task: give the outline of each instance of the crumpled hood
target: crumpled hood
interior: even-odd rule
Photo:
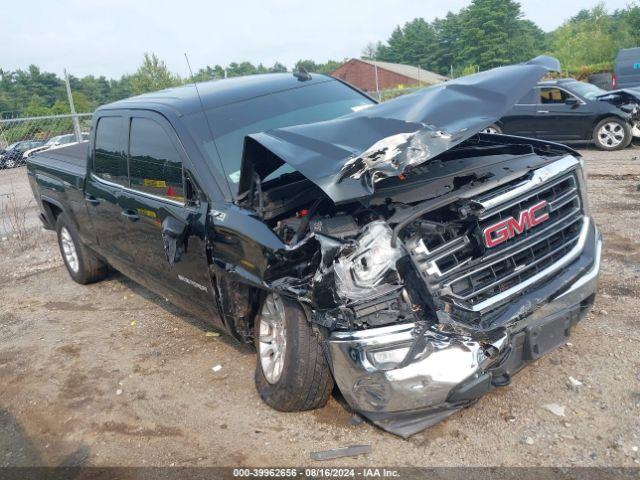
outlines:
[[[409,167],[423,163],[469,138],[500,118],[549,71],[560,71],[560,64],[556,58],[540,56],[524,64],[502,67],[449,81],[328,121],[277,129],[246,136],[239,190],[240,195],[249,189],[254,175],[264,178],[285,162],[317,185],[337,204],[365,198],[373,195],[375,182],[386,177],[401,175]]]
[[[628,88],[624,89],[621,89],[609,91],[604,94],[598,95],[595,99],[602,101],[610,101],[614,103],[619,99],[624,102],[636,102],[640,103],[640,88]]]

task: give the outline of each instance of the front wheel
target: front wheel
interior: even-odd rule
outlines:
[[[265,299],[261,313],[257,319],[255,340],[258,359],[256,368],[255,381],[258,393],[269,406],[280,411],[300,411],[319,408],[325,405],[333,389],[333,379],[321,346],[322,333],[312,327],[302,306],[296,302],[271,292]]]
[[[610,151],[626,148],[630,143],[632,139],[632,131],[630,125],[626,122],[620,119],[613,117],[603,119],[594,127],[593,139],[597,148]]]

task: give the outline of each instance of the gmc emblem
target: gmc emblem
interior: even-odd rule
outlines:
[[[511,217],[488,227],[483,230],[483,236],[485,245],[489,248],[494,247],[522,233],[531,228],[544,222],[549,219],[549,215],[546,210],[547,202],[544,200],[536,204],[526,210],[520,212],[518,219]]]

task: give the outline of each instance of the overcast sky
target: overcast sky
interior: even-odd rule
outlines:
[[[183,76],[188,75],[183,53],[187,52],[194,70],[204,66],[248,60],[270,66],[277,60],[291,68],[296,60],[303,58],[322,61],[358,56],[368,42],[385,41],[396,26],[417,17],[431,20],[467,5],[470,0],[302,0],[213,0],[209,1],[181,0],[19,0],[3,2],[3,20],[0,30],[0,68],[12,70],[34,64],[45,70],[60,74],[65,66],[75,77],[91,74],[116,78],[136,70],[145,51],[154,52],[174,71]],[[521,0],[525,16],[546,31],[552,30],[582,8],[589,8],[597,4],[599,0]],[[629,0],[606,0],[605,5],[611,10],[624,7]]]

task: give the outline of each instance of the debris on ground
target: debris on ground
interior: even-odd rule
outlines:
[[[583,386],[583,383],[580,381],[571,376],[569,376],[568,379],[568,383],[569,387],[573,389],[577,389],[582,386]]]
[[[205,335],[207,337],[219,337],[220,335],[219,333],[211,331],[207,331]]]
[[[354,445],[330,450],[311,452],[310,455],[310,459],[318,461],[327,460],[331,460],[339,458],[356,456],[371,453],[371,445]]]
[[[353,414],[349,421],[349,424],[355,426],[362,424],[364,421],[364,420],[361,416],[357,414]]]
[[[217,372],[221,370],[222,369],[222,365],[218,365],[220,364],[214,366],[210,369],[214,372]]]
[[[533,445],[535,442],[533,438],[531,437],[526,437],[525,439],[525,443],[528,445]]]
[[[122,389],[117,389],[116,391],[116,395],[122,395],[123,391]]]
[[[135,326],[136,324],[136,320],[132,320],[130,323],[131,326]]]
[[[543,409],[544,408],[552,413],[557,416],[564,417],[565,415],[565,408],[567,407],[554,403],[549,404],[543,405]]]

